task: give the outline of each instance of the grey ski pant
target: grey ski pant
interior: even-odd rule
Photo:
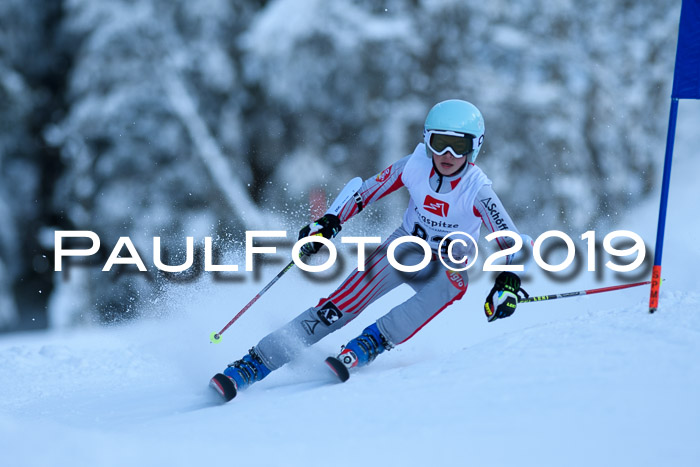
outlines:
[[[434,255],[428,266],[417,272],[407,273],[395,269],[387,260],[387,248],[392,241],[400,237],[409,235],[401,226],[367,258],[364,271],[354,270],[330,296],[321,299],[316,306],[309,308],[285,325],[263,338],[255,348],[257,353],[271,370],[277,369],[290,361],[304,348],[315,343],[351,321],[373,302],[398,286],[405,283],[411,286],[416,293],[409,299],[393,308],[377,321],[378,328],[392,346],[400,344],[409,339],[441,311],[464,295],[467,287],[467,274],[447,270]],[[415,265],[422,261],[425,253],[421,246],[409,241],[397,247],[393,256],[403,265]]]

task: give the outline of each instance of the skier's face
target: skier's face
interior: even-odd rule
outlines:
[[[433,152],[433,159],[435,167],[436,167],[442,176],[450,176],[460,171],[467,162],[467,157],[456,158],[448,151],[442,155],[438,155]]]

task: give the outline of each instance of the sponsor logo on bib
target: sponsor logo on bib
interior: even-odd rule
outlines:
[[[442,217],[446,217],[448,213],[449,209],[449,204],[443,201],[437,199],[429,195],[427,195],[424,201],[423,208],[429,212],[438,216]]]

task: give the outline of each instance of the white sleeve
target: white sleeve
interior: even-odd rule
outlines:
[[[522,264],[526,271],[529,263],[532,257],[531,252],[534,243],[532,238],[528,235],[521,233],[517,228],[509,215],[500,199],[495,192],[490,184],[483,186],[478,193],[475,202],[474,209],[482,219],[483,224],[489,232],[506,231],[510,231],[522,238],[523,242],[523,246],[516,253],[506,256],[506,264]],[[509,237],[502,237],[496,239],[497,246],[502,250],[512,247],[515,241]]]

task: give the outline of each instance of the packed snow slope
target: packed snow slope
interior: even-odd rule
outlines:
[[[344,384],[334,383],[322,360],[411,292],[400,288],[375,303],[351,324],[308,350],[299,360],[279,370],[225,406],[217,403],[207,383],[210,376],[241,355],[262,337],[329,292],[335,284],[312,284],[292,270],[214,345],[209,343],[209,332],[220,329],[266,282],[238,284],[205,283],[176,287],[149,311],[151,317],[128,325],[9,335],[0,338],[0,451],[3,466],[137,466],[156,465],[181,466],[214,464],[248,466],[394,465],[643,466],[696,466],[700,464],[700,305],[696,274],[700,248],[690,231],[700,228],[700,218],[687,210],[688,201],[699,199],[695,175],[700,171],[699,142],[688,143],[677,147],[665,250],[661,308],[654,316],[647,313],[648,287],[583,297],[520,305],[512,318],[487,324],[481,307],[490,284],[486,277],[474,278],[465,299],[446,310],[407,343],[383,355]],[[557,283],[534,271],[525,288],[538,295],[617,283],[608,270],[600,283],[586,272],[565,283]],[[631,209],[615,227],[633,230],[653,245],[658,200],[656,196]],[[697,117],[690,128],[680,119],[679,133],[697,133]],[[268,267],[264,276],[273,277],[274,267]]]

